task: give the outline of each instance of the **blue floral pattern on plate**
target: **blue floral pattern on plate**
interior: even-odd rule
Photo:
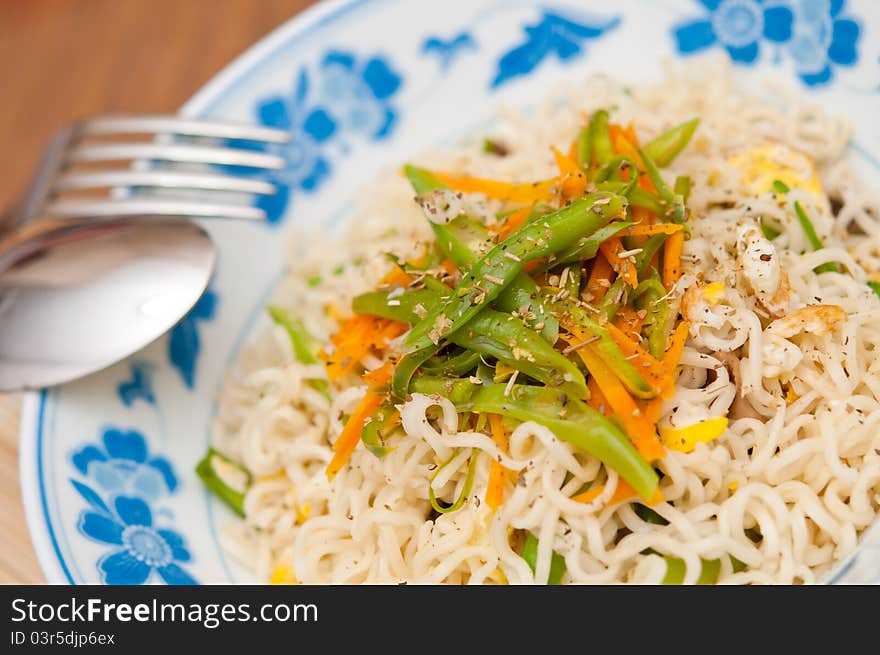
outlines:
[[[292,137],[289,143],[282,146],[262,146],[281,156],[285,162],[285,168],[268,174],[267,179],[278,187],[276,194],[262,197],[255,203],[266,212],[268,223],[279,224],[297,192],[313,193],[318,190],[332,173],[332,166],[327,147],[346,133],[358,135],[370,140],[381,140],[389,136],[397,120],[398,112],[392,101],[404,81],[383,57],[375,56],[362,60],[349,51],[332,50],[325,53],[314,73],[303,67],[296,77],[291,93],[271,95],[258,101],[255,107],[255,117],[261,124],[289,131]],[[238,169],[237,173],[246,174],[250,171]]]
[[[170,462],[162,456],[150,457],[145,437],[139,431],[108,428],[103,433],[100,445],[84,444],[71,457],[74,468],[92,485],[71,478],[72,485],[90,507],[80,512],[77,527],[82,535],[95,542],[116,547],[98,560],[96,564],[105,584],[144,584],[155,571],[167,584],[196,584],[195,579],[179,565],[192,559],[182,536],[173,529],[156,527],[150,504],[178,490],[178,482]]]
[[[473,51],[477,51],[477,45],[475,40],[471,33],[466,30],[449,39],[445,40],[438,36],[430,36],[426,37],[421,46],[421,53],[425,55],[433,55],[437,57],[441,70],[446,71],[451,67],[454,59],[468,50]]]
[[[537,24],[524,26],[526,41],[505,52],[498,61],[497,71],[491,83],[491,88],[497,88],[514,78],[527,75],[533,72],[543,60],[553,53],[562,61],[567,61],[581,54],[584,41],[597,39],[620,24],[620,17],[601,19],[593,17],[575,18],[558,12],[545,10]]]
[[[195,385],[196,365],[201,346],[198,330],[198,322],[211,320],[215,317],[218,300],[217,293],[209,287],[186,316],[171,329],[168,342],[168,356],[171,363],[178,371],[187,387],[193,389]]]
[[[801,80],[808,85],[827,84],[832,78],[832,64],[849,66],[858,62],[857,45],[861,30],[855,20],[842,16],[846,0],[698,0],[708,12],[707,16],[676,25],[672,30],[679,52],[687,56],[717,45],[725,48],[734,62],[743,65],[753,65],[762,57],[762,45],[770,47],[777,56],[783,51],[788,53]]]
[[[129,407],[133,406],[136,400],[141,399],[149,404],[156,405],[156,400],[152,385],[152,376],[153,366],[149,362],[141,361],[135,361],[130,364],[131,378],[127,380],[120,382],[117,387],[117,393],[122,403]]]
[[[119,547],[98,560],[97,565],[105,584],[121,584],[138,585],[147,582],[154,570],[166,584],[177,585],[197,584],[196,580],[178,564],[191,561],[191,556],[185,545],[184,539],[174,530],[154,527],[152,511],[144,500],[136,497],[119,496],[114,499],[111,510],[102,511],[86,510],[81,513],[78,524],[79,532],[98,543]]]

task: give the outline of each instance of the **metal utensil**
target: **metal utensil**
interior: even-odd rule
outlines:
[[[283,167],[282,157],[253,149],[253,144],[282,144],[290,138],[284,131],[239,124],[197,121],[175,117],[100,117],[60,131],[43,157],[18,213],[0,233],[0,391],[40,388],[69,381],[111,365],[155,340],[180,320],[204,292],[213,270],[216,252],[207,233],[189,218],[264,219],[263,211],[244,202],[253,194],[273,194],[274,185],[233,172],[217,172],[216,166],[246,167],[255,171]],[[151,139],[145,143],[129,137],[137,133]],[[97,161],[116,168],[94,168]]]

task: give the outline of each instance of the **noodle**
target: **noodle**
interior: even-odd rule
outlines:
[[[433,166],[473,176],[525,181],[552,177],[555,164],[546,144],[565,148],[581,126],[583,112],[615,106],[615,120],[649,137],[695,115],[702,121],[694,141],[670,167],[669,174],[691,176],[692,235],[683,248],[684,273],[670,296],[691,324],[674,397],[665,402],[659,425],[674,428],[715,417],[730,417],[723,435],[686,453],[670,450],[661,462],[663,502],[653,508],[666,525],[644,519],[630,502],[609,506],[619,475],[534,422],[523,422],[510,434],[508,455],[487,434],[460,427],[455,407],[447,398],[415,394],[401,407],[402,435],[382,459],[360,446],[331,483],[323,473],[343,420],[365,392],[356,377],[329,400],[306,381],[323,375],[323,366],[298,363],[283,328],[270,326],[246,349],[224,387],[213,433],[214,447],[245,466],[255,476],[244,503],[246,518],[224,528],[224,547],[266,579],[278,562],[289,562],[302,583],[547,583],[554,550],[566,560],[565,581],[576,583],[660,583],[667,573],[666,555],[685,562],[685,584],[698,581],[703,560],[720,559],[720,584],[813,583],[855,549],[859,535],[876,518],[880,493],[880,301],[864,283],[880,269],[880,196],[857,183],[845,158],[849,132],[845,123],[784,94],[774,108],[735,92],[729,66],[714,62],[669,69],[663,86],[626,89],[598,75],[528,117],[506,111],[494,135],[511,153],[503,158],[482,152],[478,144],[424,156]],[[433,238],[405,180],[390,171],[375,188],[347,233],[290,255],[291,266],[275,301],[302,319],[310,332],[326,342],[354,295],[372,289],[389,267],[383,251],[410,258]],[[825,196],[794,189],[786,199],[747,190],[730,155],[765,143],[781,143],[814,161]],[[762,300],[764,291],[745,262],[743,229],[761,219],[781,228],[773,244],[779,274],[787,278],[790,313],[774,314]],[[517,482],[496,511],[483,502],[491,461],[499,462]],[[534,571],[511,546],[511,532],[526,529],[539,539]],[[427,489],[448,506],[465,491],[469,460],[477,456],[474,485],[460,510],[447,513],[432,511]],[[795,199],[806,208],[825,247],[813,253],[792,209]],[[494,201],[469,196],[468,210],[494,219]],[[842,320],[825,325],[812,306],[838,306]],[[589,484],[606,485],[589,503],[576,502],[570,497]],[[723,296],[710,302],[700,293],[710,281],[723,283]],[[816,276],[812,270],[828,261],[842,271]],[[791,317],[804,307],[805,325]]]

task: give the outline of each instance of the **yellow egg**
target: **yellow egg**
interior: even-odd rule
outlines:
[[[702,287],[702,292],[704,297],[709,304],[714,305],[718,304],[722,300],[724,299],[725,293],[725,285],[721,281],[717,281],[708,284]]]
[[[780,144],[767,144],[736,154],[727,160],[740,171],[742,185],[750,194],[759,195],[774,190],[774,182],[778,180],[793,190],[800,189],[808,193],[823,212],[828,210],[828,201],[817,174],[814,163],[811,158],[800,152]]]
[[[275,585],[293,585],[298,583],[292,568],[288,563],[279,563],[274,569],[270,579],[270,584]]]

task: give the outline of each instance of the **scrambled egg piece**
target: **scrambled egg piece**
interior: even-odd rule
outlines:
[[[774,190],[773,184],[777,179],[791,189],[801,189],[807,192],[822,211],[828,211],[828,200],[820,181],[813,160],[806,155],[781,144],[767,144],[737,154],[728,158],[728,162],[740,170],[741,182],[748,192],[758,195]]]
[[[298,583],[292,567],[289,563],[279,563],[274,569],[270,579],[270,584],[275,585],[293,585]]]

